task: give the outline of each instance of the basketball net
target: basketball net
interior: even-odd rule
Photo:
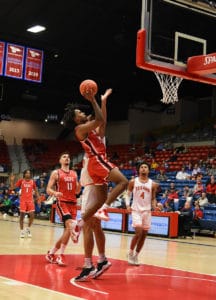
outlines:
[[[162,103],[169,104],[175,104],[178,100],[178,89],[183,79],[184,78],[177,77],[173,75],[169,74],[165,74],[157,72],[154,72],[160,84],[163,96],[163,97],[161,100]]]

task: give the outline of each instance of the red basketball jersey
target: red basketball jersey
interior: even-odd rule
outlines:
[[[59,201],[65,201],[72,202],[76,202],[76,191],[77,173],[72,170],[66,172],[61,169],[58,169],[58,176],[57,187],[57,191],[62,193],[64,195],[58,198]]]
[[[32,201],[33,199],[33,192],[36,188],[36,184],[34,180],[30,179],[31,180],[19,179],[16,183],[16,185],[15,186],[21,189],[21,193],[20,198],[21,201]]]
[[[85,140],[81,141],[80,141],[82,146],[85,151],[86,155],[90,158],[94,156],[103,156],[104,159],[106,156],[106,148],[104,143],[104,139],[99,136],[94,129],[88,134],[88,136]]]

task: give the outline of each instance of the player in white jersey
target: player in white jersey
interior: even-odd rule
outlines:
[[[148,164],[142,161],[137,168],[138,176],[130,180],[127,191],[126,202],[127,211],[131,211],[132,217],[132,225],[135,229],[135,234],[132,239],[130,245],[128,256],[128,263],[134,265],[139,265],[138,256],[142,248],[143,248],[146,237],[151,225],[151,210],[155,208],[157,203],[156,198],[156,192],[158,185],[157,183],[153,181],[148,177],[149,175],[150,168]],[[132,198],[132,204],[130,207],[130,201]]]

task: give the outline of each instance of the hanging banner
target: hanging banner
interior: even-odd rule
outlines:
[[[25,67],[24,78],[25,80],[37,82],[41,82],[42,78],[43,57],[43,51],[41,50],[30,48],[26,48]]]
[[[3,71],[4,59],[5,47],[5,43],[1,41],[0,42],[0,75],[3,75]]]
[[[5,66],[4,75],[9,77],[13,77],[18,79],[22,79],[23,78],[24,58],[24,47],[19,45],[8,43],[7,42],[6,51],[6,55]]]

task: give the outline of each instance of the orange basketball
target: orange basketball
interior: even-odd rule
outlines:
[[[87,94],[87,96],[89,95],[93,96],[97,94],[98,90],[98,87],[96,82],[90,79],[85,79],[87,80],[82,81],[79,87],[79,88],[81,95],[85,97]]]

